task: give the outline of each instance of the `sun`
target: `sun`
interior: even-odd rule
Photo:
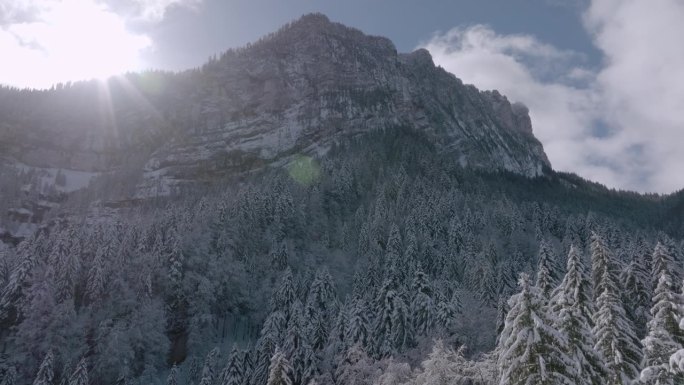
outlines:
[[[92,0],[66,0],[46,3],[34,21],[11,25],[8,31],[16,40],[12,46],[0,35],[0,46],[5,52],[14,53],[11,68],[6,62],[3,69],[13,74],[18,83],[40,88],[47,87],[55,83],[75,80],[102,79],[129,71],[141,69],[142,65],[140,53],[151,45],[151,40],[145,35],[132,32],[128,29],[125,20],[107,7]]]

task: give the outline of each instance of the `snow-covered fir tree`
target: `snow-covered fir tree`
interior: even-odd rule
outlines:
[[[286,268],[282,274],[279,285],[272,298],[272,311],[281,311],[287,315],[293,303],[297,298],[296,289],[294,279],[292,272],[289,268]]]
[[[461,306],[458,295],[455,291],[450,297],[446,297],[442,296],[437,303],[435,315],[435,322],[439,330],[443,333],[449,334],[453,332],[457,325],[457,316],[462,313]]]
[[[642,341],[644,354],[643,361],[643,367],[640,377],[641,382],[645,384],[671,385],[675,383],[675,374],[670,371],[669,364],[669,359],[677,350],[682,348],[680,342],[682,335],[678,320],[679,316],[678,302],[681,300],[671,291],[672,283],[668,271],[663,269],[655,290],[651,312],[652,319],[648,322],[648,333]],[[678,384],[684,379],[681,375],[676,378]]]
[[[338,305],[336,293],[331,277],[327,269],[320,269],[317,273],[311,285],[304,310],[304,314],[308,323],[307,330],[308,339],[315,350],[321,350],[327,341],[331,326],[333,314],[338,310]]]
[[[565,337],[565,343],[562,347],[562,351],[568,358],[571,363],[567,368],[567,373],[575,385],[603,385],[607,374],[601,357],[594,349],[595,342],[592,330],[592,322],[593,306],[591,298],[591,287],[579,251],[572,244],[568,256],[566,273],[560,285],[554,293],[551,303],[551,314],[556,328]]]
[[[669,359],[669,367],[670,371],[678,375],[684,375],[684,348],[681,348],[671,355]],[[684,301],[681,299],[684,299],[684,284],[683,284],[680,291],[678,295],[680,301],[678,305],[678,315],[679,325],[680,332],[684,332]]]
[[[244,370],[242,353],[238,350],[236,346],[233,346],[227,361],[219,376],[218,385],[239,385],[246,382],[245,370]]]
[[[271,358],[268,377],[266,384],[269,385],[293,385],[292,374],[291,375],[292,369],[288,361],[283,352],[281,352],[279,348],[276,348],[273,357]]]
[[[413,323],[412,328],[418,336],[424,336],[430,333],[434,324],[436,316],[436,311],[432,291],[425,273],[419,270],[415,274],[412,285],[412,289],[413,299],[411,305],[411,318]]]
[[[598,297],[606,290],[605,286],[609,283],[617,283],[618,281],[615,258],[611,251],[608,248],[603,238],[595,232],[592,232],[590,240],[591,260],[591,274],[594,302],[596,302]],[[609,277],[608,283],[603,277]]]
[[[362,296],[360,296],[353,299],[348,320],[348,325],[346,329],[346,334],[345,339],[349,346],[357,344],[363,347],[368,346],[370,333],[369,311],[366,303]]]
[[[215,379],[216,366],[218,358],[220,353],[218,348],[214,348],[208,353],[203,365],[200,377],[199,385],[212,385]]]
[[[50,350],[45,356],[39,368],[35,379],[32,385],[52,385],[54,377],[54,355]]]
[[[556,264],[556,260],[552,253],[550,245],[548,244],[546,240],[541,240],[539,248],[537,270],[536,285],[541,291],[546,298],[550,297],[552,290],[556,287],[559,277],[559,273]]]
[[[633,329],[631,322],[626,315],[621,299],[619,288],[608,270],[604,269],[604,273],[597,286],[603,290],[596,300],[596,311],[594,315],[594,327],[593,331],[596,339],[595,350],[604,356],[604,363],[608,372],[607,383],[624,385],[629,384],[638,376],[641,357],[640,344]]]
[[[170,370],[166,380],[166,385],[178,385],[179,381],[178,380],[178,367],[174,364]]]
[[[562,335],[555,330],[552,320],[548,317],[544,297],[540,290],[529,283],[529,276],[525,273],[521,273],[519,282],[520,292],[509,299],[510,310],[507,315],[505,325],[500,337],[497,349],[498,358],[499,380],[499,385],[536,384],[574,384],[572,373],[569,369],[572,364],[571,359],[564,353],[563,348],[566,343]]]
[[[256,355],[254,365],[254,369],[252,373],[252,382],[257,383],[261,383],[266,380],[269,372],[269,368],[271,360],[275,352],[276,347],[282,344],[283,335],[286,329],[286,321],[284,315],[281,311],[273,311],[267,318],[261,331],[259,339],[256,345]]]
[[[380,290],[376,301],[379,307],[372,332],[373,346],[376,355],[380,357],[386,357],[392,354],[396,349],[401,350],[406,348],[412,341],[412,332],[408,310],[403,298],[394,288],[393,280],[387,279]]]
[[[89,385],[88,369],[86,359],[84,358],[79,361],[71,375],[68,381],[68,385]]]
[[[650,266],[647,266],[642,254],[635,254],[633,259],[622,271],[620,277],[624,289],[623,296],[626,311],[634,323],[637,336],[644,337],[646,333],[646,325],[650,317],[650,302],[652,297],[650,283]]]
[[[674,270],[675,264],[673,257],[667,247],[662,244],[663,243],[658,242],[653,250],[652,259],[652,271],[651,275],[652,283],[653,290],[658,286],[661,276],[665,273],[670,277]],[[673,291],[676,287],[672,287]]]

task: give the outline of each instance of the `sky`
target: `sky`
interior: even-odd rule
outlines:
[[[435,63],[481,89],[498,89],[512,101],[520,101],[529,107],[535,134],[543,144],[554,169],[573,172],[613,188],[649,192],[668,193],[684,188],[684,97],[684,0],[460,0],[193,0],[1,0],[0,11],[0,83],[21,87],[46,88],[57,82],[104,77],[123,72],[150,69],[180,70],[201,65],[208,57],[255,40],[308,12],[322,12],[335,21],[392,39],[401,53],[424,47],[432,53]]]

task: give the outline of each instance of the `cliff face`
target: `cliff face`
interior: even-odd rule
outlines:
[[[426,49],[399,55],[389,39],[365,35],[359,31],[330,21],[324,16],[315,14],[305,16],[252,45],[227,52],[198,69],[178,74],[151,73],[111,80],[106,88],[94,82],[35,93],[5,89],[0,98],[17,105],[17,98],[24,92],[23,102],[0,122],[0,145],[6,157],[31,166],[102,172],[133,165],[142,168],[143,176],[137,194],[144,197],[165,192],[167,186],[246,171],[268,165],[285,163],[295,154],[322,154],[341,137],[362,135],[369,131],[408,127],[426,133],[439,150],[464,166],[494,170],[506,170],[528,176],[537,176],[550,165],[541,145],[533,136],[529,117],[524,106],[511,103],[496,91],[481,92],[435,65]]]

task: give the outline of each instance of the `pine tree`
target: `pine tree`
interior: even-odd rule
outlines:
[[[242,351],[242,358],[243,356],[242,365],[244,375],[243,376],[245,383],[254,378],[255,369],[254,368],[254,361],[252,357],[257,353],[252,350],[247,349]]]
[[[386,251],[385,256],[387,277],[398,281],[402,281],[405,273],[402,262],[402,241],[399,229],[394,223],[390,228],[390,232],[386,244]]]
[[[93,303],[99,300],[103,293],[105,285],[105,268],[104,266],[105,250],[108,246],[98,248],[88,275],[88,279],[86,289],[86,295],[91,303]]]
[[[297,300],[297,296],[295,286],[294,279],[290,268],[286,268],[282,275],[279,285],[272,298],[272,311],[278,310],[289,316],[290,309],[294,301]]]
[[[284,338],[283,351],[287,356],[291,357],[294,352],[304,344],[304,335],[305,321],[303,315],[303,308],[301,303],[299,300],[295,300],[289,310],[290,316]]]
[[[332,318],[337,312],[338,308],[338,304],[334,287],[329,272],[325,268],[318,271],[310,287],[304,312],[304,316],[308,323],[306,329],[306,334],[309,342],[316,351],[321,351],[328,340],[332,322]]]
[[[32,385],[52,385],[54,376],[53,366],[54,358],[52,352],[48,352],[45,356],[40,366],[36,377]]]
[[[669,367],[672,372],[679,376],[684,376],[684,348],[681,348],[671,355],[669,359]],[[683,284],[681,290],[679,293],[679,302],[678,313],[679,325],[680,333],[684,333],[684,304],[680,302],[684,299],[684,286]]]
[[[330,334],[328,344],[328,349],[336,354],[346,349],[347,345],[346,338],[347,332],[347,328],[349,321],[350,305],[351,307],[350,301],[345,301],[344,305],[340,307],[333,327]]]
[[[245,373],[243,363],[243,359],[242,355],[234,345],[229,357],[226,365],[222,371],[220,376],[219,385],[240,385],[244,383],[245,379]]]
[[[215,376],[215,370],[216,362],[218,358],[219,354],[219,349],[214,347],[209,353],[205,359],[201,374],[199,385],[209,385],[213,384]]]
[[[603,277],[598,281],[598,287],[603,289],[596,302],[597,311],[594,316],[594,327],[593,332],[596,339],[595,350],[601,353],[604,358],[604,363],[608,372],[607,380],[609,384],[615,384],[626,385],[638,375],[638,367],[640,360],[640,349],[639,342],[634,332],[633,327],[626,315],[619,294],[619,290],[608,269],[604,269]]]
[[[23,294],[22,291],[35,265],[35,259],[34,250],[32,250],[32,242],[38,242],[34,239],[22,242],[18,247],[19,263],[12,271],[7,282],[2,290],[0,298],[0,321],[6,320],[12,312],[10,311],[15,305],[15,301]]]
[[[678,323],[677,299],[671,290],[672,284],[667,270],[662,270],[654,295],[651,311],[652,318],[648,323],[648,334],[642,341],[644,348],[644,368],[641,372],[641,381],[646,384],[663,385],[674,383],[674,375],[670,371],[668,365],[670,356],[683,346],[676,340],[683,335]]]
[[[293,304],[290,314],[291,314],[287,329],[283,348],[283,352],[289,359],[292,369],[292,379],[294,383],[300,383],[303,371],[305,348],[309,346],[305,338],[304,328],[306,323],[303,317],[303,312],[301,304],[297,299]]]
[[[257,340],[255,365],[253,373],[253,383],[262,383],[266,381],[270,364],[270,360],[274,353],[277,346],[281,345],[286,324],[285,317],[281,311],[276,311],[271,313],[264,323],[259,340]]]
[[[481,251],[476,257],[474,270],[470,273],[471,287],[475,289],[477,294],[484,303],[489,305],[493,305],[497,303],[500,284],[495,266],[495,260],[497,259],[496,252],[493,245],[489,245],[486,249]]]
[[[592,332],[592,325],[591,316],[593,312],[593,306],[591,302],[590,286],[580,254],[575,247],[571,245],[567,261],[567,272],[559,287],[555,292],[552,301],[552,313],[554,317],[555,326],[566,339],[566,343],[562,348],[563,353],[575,364],[568,367],[568,374],[576,385],[598,385],[603,384],[606,373],[601,357],[594,350],[595,341]]]
[[[552,290],[556,287],[558,280],[558,269],[556,266],[556,262],[551,252],[551,248],[545,240],[542,240],[540,244],[538,259],[537,274],[536,286],[540,289],[545,298],[549,298]]]
[[[506,318],[505,325],[500,337],[497,349],[498,353],[498,365],[500,372],[500,385],[552,384],[557,385],[562,384],[573,385],[573,380],[567,376],[568,366],[572,365],[568,357],[563,353],[562,348],[566,343],[560,335],[554,330],[551,320],[547,317],[544,302],[543,295],[539,289],[530,285],[528,275],[521,272],[520,279],[521,292],[513,296],[509,301],[510,310]]]
[[[654,249],[652,256],[652,287],[655,289],[659,283],[659,281],[663,273],[665,273],[669,276],[671,276],[675,263],[673,258],[667,248],[662,243],[658,242]],[[675,288],[673,287],[670,289],[675,290]]]
[[[269,255],[270,254],[271,265],[275,270],[280,271],[284,270],[288,265],[288,256],[289,254],[286,241],[278,241],[274,238]]]
[[[451,298],[443,298],[438,302],[435,317],[436,324],[441,328],[441,330],[447,333],[452,333],[455,327],[455,320],[457,315],[460,311],[460,305],[458,297],[456,293],[453,293]]]
[[[641,256],[637,254],[620,275],[620,280],[623,284],[624,291],[623,296],[625,307],[629,315],[635,326],[635,331],[638,336],[643,338],[646,333],[646,325],[650,317],[649,313],[651,297],[650,284],[650,272]]]
[[[373,329],[373,344],[376,354],[380,357],[384,357],[389,355],[396,349],[402,350],[408,346],[412,340],[412,335],[407,308],[402,298],[395,290],[391,289],[391,281],[387,280],[383,287],[387,288],[379,293],[379,297],[376,302],[380,304],[378,309],[379,313]]]
[[[398,295],[394,297],[394,303],[392,315],[392,330],[391,337],[395,347],[400,351],[403,351],[413,343],[413,330],[411,324],[409,310],[401,296]]]
[[[87,364],[84,357],[77,365],[74,371],[69,378],[68,385],[89,385],[88,371]]]
[[[507,302],[502,295],[499,299],[497,306],[496,324],[496,328],[497,342],[498,344],[499,337],[505,325],[506,316],[509,310],[510,310],[507,305]]]
[[[306,344],[303,349],[304,353],[303,355],[302,370],[300,378],[299,378],[302,384],[308,384],[319,374],[318,369],[318,365],[319,359],[314,351],[310,345]]]
[[[73,297],[75,288],[78,282],[81,266],[82,268],[80,247],[78,240],[80,239],[74,226],[69,226],[66,230],[60,233],[57,244],[53,249],[53,254],[49,257],[54,262],[56,277],[57,300],[63,301]]]
[[[416,263],[419,250],[418,246],[418,242],[416,236],[415,231],[411,225],[406,225],[406,236],[405,243],[404,256],[402,261],[404,266],[412,266]]]
[[[166,385],[178,385],[178,369],[175,363],[174,364],[170,370],[168,377],[167,375]]]
[[[358,344],[363,347],[368,347],[368,340],[370,332],[369,330],[368,309],[365,301],[362,297],[358,297],[354,301],[352,305],[348,322],[350,323],[346,329],[347,334],[345,338],[348,345]]]
[[[292,385],[293,383],[291,376],[292,369],[285,355],[281,352],[279,348],[276,348],[273,356],[270,361],[269,374],[268,379],[266,385]]]
[[[417,335],[427,335],[433,328],[435,316],[435,306],[432,297],[432,290],[429,285],[428,279],[425,273],[419,270],[417,271],[412,284],[412,290],[414,297],[411,306],[411,310],[413,325],[413,329]]]
[[[309,318],[306,327],[306,337],[309,342],[316,351],[320,351],[324,349],[329,338],[330,328],[326,316],[321,313],[315,313],[314,317]]]
[[[613,255],[608,249],[603,238],[596,233],[592,233],[591,238],[592,281],[594,301],[595,303],[598,297],[606,290],[605,286],[608,282],[604,280],[604,276],[609,277],[609,282],[614,283],[617,282],[617,274]]]

